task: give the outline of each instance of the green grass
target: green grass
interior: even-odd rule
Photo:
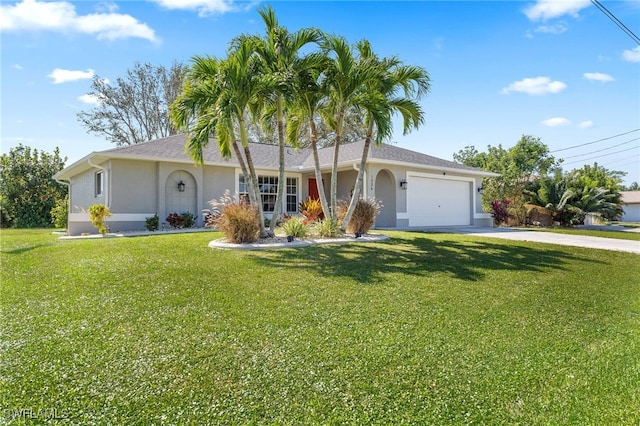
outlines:
[[[636,424],[640,422],[640,278],[639,255],[447,234],[389,232],[391,240],[379,243],[316,246],[265,252],[219,251],[207,248],[208,241],[221,235],[213,233],[60,241],[45,231],[2,231],[1,242],[0,424],[46,424],[44,413],[25,420],[26,414],[54,412],[71,424]]]
[[[605,238],[619,239],[636,241],[640,241],[640,232],[627,232],[612,230],[589,229],[575,228],[523,228],[523,229],[542,232],[549,232],[562,234],[577,235],[589,236]]]

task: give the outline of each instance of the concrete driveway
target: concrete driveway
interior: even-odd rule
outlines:
[[[596,237],[577,235],[559,234],[550,232],[504,228],[466,227],[431,227],[427,228],[410,228],[405,230],[416,230],[430,232],[440,232],[466,234],[484,237],[497,238],[510,240],[535,242],[589,248],[600,249],[633,253],[640,254],[640,241],[636,241],[617,239]]]

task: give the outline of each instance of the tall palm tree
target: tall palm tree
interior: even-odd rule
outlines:
[[[257,75],[258,63],[249,44],[239,44],[230,51],[228,57],[223,60],[208,56],[203,57],[197,56],[192,59],[193,63],[187,75],[183,91],[171,107],[172,119],[177,128],[187,130],[188,134],[186,149],[197,163],[203,163],[203,151],[209,143],[209,138],[215,134],[220,150],[224,156],[229,157],[233,149],[240,163],[245,179],[249,179],[248,188],[250,202],[258,207],[259,218],[263,218],[263,210],[256,172],[249,147],[246,121],[248,113],[254,117],[257,111],[256,100],[262,92],[269,89]],[[262,219],[260,225],[262,237],[267,235]],[[238,138],[243,151],[238,146]]]
[[[304,28],[290,34],[285,27],[280,26],[274,11],[270,5],[257,9],[265,25],[266,37],[241,35],[232,42],[232,46],[236,44],[248,44],[253,48],[260,60],[262,78],[269,81],[270,91],[264,92],[261,101],[263,105],[262,123],[267,128],[272,121],[276,122],[279,151],[279,174],[276,201],[270,227],[272,233],[281,212],[285,187],[285,117],[288,104],[294,99],[297,85],[296,81],[299,73],[317,66],[322,61],[323,55],[316,53],[300,56],[300,50],[310,43],[317,43],[320,39],[320,31],[310,28]]]
[[[319,195],[321,206],[326,217],[329,217],[330,211],[325,192],[319,160],[318,145],[318,135],[315,120],[319,110],[322,106],[326,96],[321,83],[323,65],[319,67],[314,69],[310,69],[300,75],[297,92],[291,107],[291,112],[288,118],[287,127],[287,138],[288,142],[293,144],[298,140],[302,126],[307,125],[309,132],[309,139],[312,150],[317,191]]]
[[[331,218],[336,218],[337,202],[337,175],[338,161],[345,115],[348,109],[360,106],[358,102],[363,99],[358,97],[366,83],[377,76],[377,68],[369,61],[365,60],[361,61],[357,60],[351,47],[343,36],[326,35],[322,43],[323,49],[330,60],[325,70],[324,83],[326,85],[327,101],[324,107],[319,111],[323,119],[335,133],[335,137],[331,178],[331,199],[330,212]]]
[[[378,146],[392,136],[392,118],[394,113],[399,113],[403,120],[403,131],[405,135],[423,123],[424,119],[423,111],[417,101],[428,92],[430,85],[430,79],[427,71],[420,67],[403,65],[396,57],[385,58],[381,60],[374,54],[368,41],[362,40],[356,46],[359,56],[359,61],[368,63],[376,69],[375,76],[366,82],[360,95],[361,99],[357,104],[365,111],[366,136],[353,194],[341,227],[344,231],[350,221],[361,193],[364,171],[368,157],[372,140]]]

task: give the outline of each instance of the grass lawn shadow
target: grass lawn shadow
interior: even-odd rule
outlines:
[[[462,238],[455,236],[445,237],[441,234],[427,234],[411,232],[392,236],[389,241],[378,243],[334,245],[322,245],[290,250],[280,250],[268,252],[266,256],[256,256],[256,261],[272,267],[292,267],[305,269],[326,276],[347,277],[364,284],[374,284],[384,280],[384,275],[397,273],[412,276],[429,276],[441,273],[466,281],[481,281],[491,270],[534,271],[542,272],[548,268],[562,269],[567,260],[577,260],[565,251],[535,247],[530,247],[525,243],[501,241],[497,242],[466,236]]]

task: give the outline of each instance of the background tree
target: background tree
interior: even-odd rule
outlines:
[[[19,144],[7,154],[3,154],[0,160],[0,214],[3,227],[29,228],[34,227],[47,227],[52,226],[51,210],[66,198],[67,192],[67,186],[58,183],[52,179],[53,175],[63,169],[66,158],[61,158],[57,147],[52,154]]]
[[[549,152],[547,145],[543,144],[539,138],[528,135],[524,135],[512,148],[506,149],[499,145],[495,147],[489,145],[486,152],[479,152],[472,146],[468,146],[454,154],[454,160],[466,165],[501,174],[499,177],[485,178],[483,182],[483,206],[485,211],[489,211],[491,201],[506,199],[510,200],[509,210],[512,217],[520,223],[524,223],[526,211],[524,204],[523,193],[535,178],[546,175],[550,171],[557,167],[559,163]]]
[[[607,202],[619,205],[623,204],[620,191],[623,190],[622,180],[626,174],[620,171],[610,170],[601,166],[596,162],[592,165],[585,165],[581,168],[570,171],[567,175],[567,185],[577,193],[584,193],[594,195],[600,193],[600,196],[606,196]],[[611,220],[617,218],[621,214],[615,209],[610,209],[603,212],[603,218]],[[604,190],[602,191],[594,191],[598,188]],[[607,193],[602,195],[603,191]]]
[[[629,185],[625,187],[622,188],[622,190],[627,191],[636,191],[640,190],[640,185],[638,182],[634,181]]]
[[[89,94],[97,99],[98,105],[90,111],[82,111],[76,115],[88,132],[104,137],[118,146],[125,146],[173,135],[177,132],[170,120],[169,107],[180,92],[187,67],[181,63],[176,62],[168,69],[163,66],[154,66],[148,63],[143,64],[135,63],[134,67],[127,70],[125,78],[119,78],[112,84],[107,80],[98,76],[94,77]]]

